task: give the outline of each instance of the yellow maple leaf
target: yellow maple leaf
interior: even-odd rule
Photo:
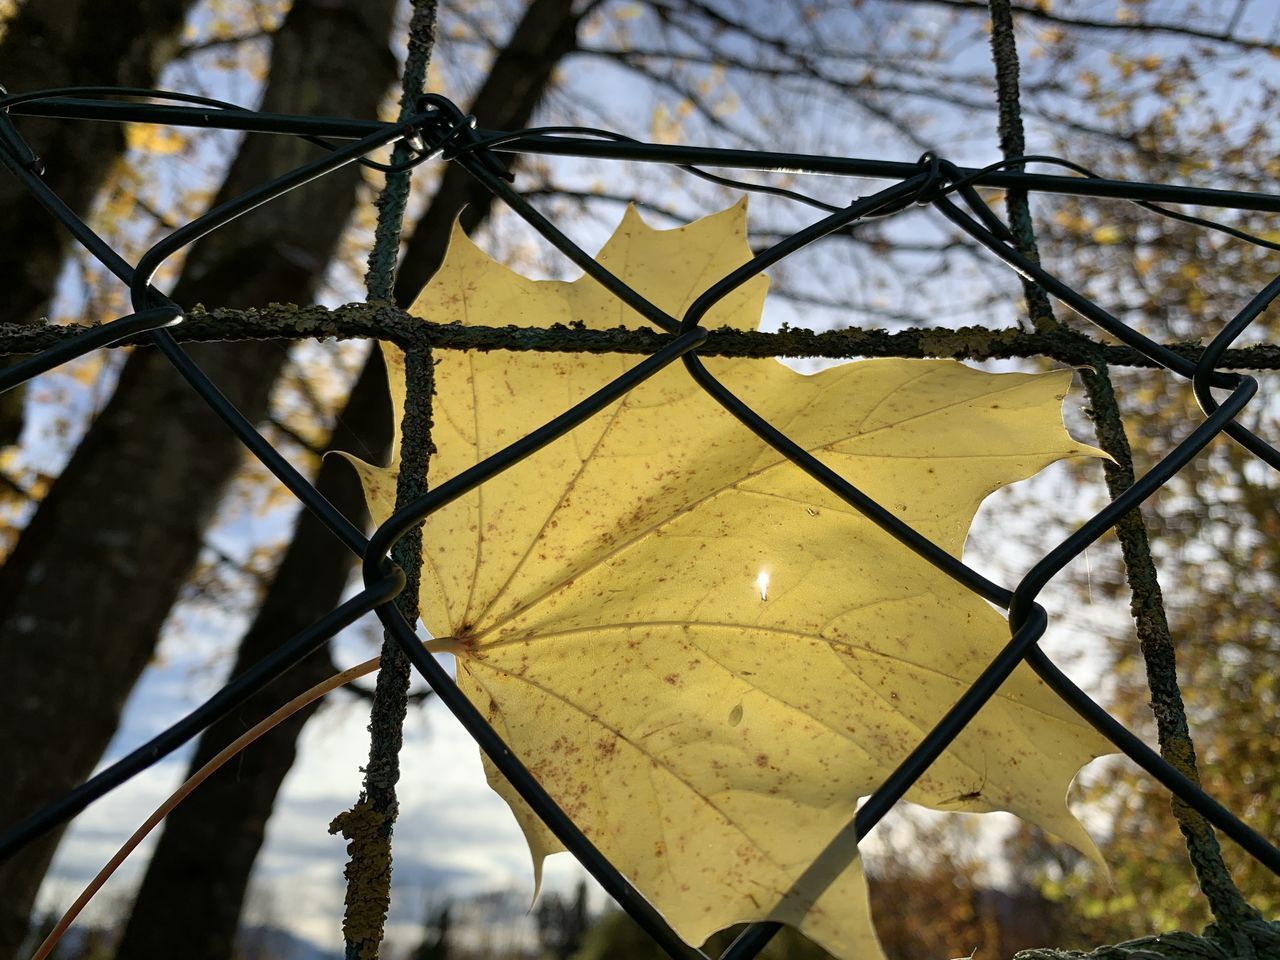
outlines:
[[[691,944],[735,922],[770,919],[792,924],[839,957],[880,957],[857,859],[824,890],[794,885],[810,863],[1008,639],[1008,625],[990,606],[893,540],[750,433],[703,392],[677,363],[547,448],[427,518],[421,600],[432,649],[457,654],[457,682],[565,811]],[[707,359],[707,366],[768,420],[945,549],[959,556],[974,511],[986,494],[1070,454],[1094,453],[1065,434],[1060,411],[1071,373],[993,375],[950,361],[868,360],[804,376],[771,359]],[[1067,786],[1081,765],[1109,748],[1026,669],[1021,667],[907,797],[944,811],[1012,810],[1096,857],[1098,852],[1064,803]],[[619,355],[442,352],[437,362],[432,481],[448,479],[556,416],[637,361]],[[500,266],[456,229],[443,265],[415,303],[413,312],[439,322],[532,326],[578,321],[595,330],[643,322],[594,280],[532,281]],[[744,203],[685,227],[654,231],[631,209],[597,259],[677,318],[703,289],[749,258]],[[703,325],[755,328],[768,284],[757,277],[713,308]],[[560,845],[491,766],[489,781],[511,806],[531,845],[536,870]],[[396,471],[355,462],[377,520],[392,512]],[[387,349],[393,400],[400,409],[405,392],[402,356]]]

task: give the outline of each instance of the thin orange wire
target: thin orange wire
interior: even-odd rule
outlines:
[[[247,731],[212,758],[173,792],[129,838],[98,873],[60,919],[37,949],[31,960],[47,960],[73,922],[120,865],[155,827],[200,784],[250,744],[299,710],[343,685],[377,670],[380,664],[380,657],[375,657],[339,673],[302,693]]]

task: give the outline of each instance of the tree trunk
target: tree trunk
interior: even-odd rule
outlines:
[[[494,63],[471,108],[481,125],[501,129],[517,129],[527,125],[559,62],[577,48],[577,27],[585,12],[573,13],[571,0],[532,0],[506,47]],[[406,246],[394,288],[395,302],[408,306],[440,264],[454,219],[460,210],[462,226],[471,230],[487,216],[493,198],[458,165],[449,165],[442,179],[435,203],[417,225]]]
[[[155,350],[133,352],[115,392],[24,531],[0,578],[0,653],[15,691],[0,717],[0,767],[10,772],[6,791],[0,792],[0,823],[11,824],[82,781],[96,764],[117,726],[122,705],[154,648],[161,626],[200,549],[204,529],[243,454],[240,444]],[[353,166],[326,176],[223,228],[193,248],[173,296],[181,305],[202,302],[244,305],[309,301],[355,202],[359,170]],[[333,115],[373,116],[395,72],[388,44],[394,0],[298,0],[275,39],[264,108]],[[202,367],[251,421],[262,417],[286,351],[270,344],[204,345],[190,351]],[[58,839],[48,835],[0,867],[0,958],[10,958],[25,936],[30,907]],[[246,139],[219,196],[230,197],[314,155],[315,147],[290,137],[263,136]]]
[[[78,84],[109,84],[149,87],[177,49],[179,31],[192,0],[140,0],[126,4],[108,4],[95,0],[40,0],[26,3],[9,24],[0,47],[1,80],[14,93]],[[0,180],[0,274],[5,278],[5,296],[0,304],[0,322],[33,322],[48,309],[70,236],[33,200],[17,179],[4,175]],[[45,180],[77,212],[84,215],[124,146],[123,131],[114,124],[18,119],[19,131],[45,163]],[[13,391],[0,398],[0,448],[16,442],[22,428],[23,391]]]
[[[169,816],[153,854],[116,960],[144,960],[172,956],[173,943],[184,942],[195,960],[228,960],[251,871],[278,791],[292,761],[309,709],[273,730],[207,782]],[[283,639],[327,613],[338,603],[355,559],[306,512],[299,514],[292,542],[251,628],[241,640],[236,672],[261,659]],[[578,16],[572,12],[572,0],[534,0],[496,61],[472,108],[483,121],[503,128],[524,126],[544,93],[554,65],[575,47]],[[490,209],[490,197],[458,169],[447,170],[441,190],[420,219],[401,274],[397,298],[407,304],[438,263],[449,228],[464,204],[470,226],[481,222]],[[330,444],[370,459],[386,458],[390,439],[391,414],[380,357],[376,350],[357,380]],[[209,729],[200,739],[192,771],[280,704],[330,675],[334,669],[323,651],[271,685],[228,720]],[[363,498],[353,471],[339,459],[327,459],[316,478],[317,488],[351,518],[364,516]]]
[[[115,960],[168,960],[178,944],[187,960],[230,960],[248,883],[277,792],[295,757],[297,739],[314,706],[294,715],[211,777],[166,819],[164,830],[147,868]],[[295,526],[293,538],[252,625],[241,640],[234,673],[240,673],[336,605],[349,578],[353,557],[323,525],[303,510]],[[327,648],[316,652],[201,736],[190,768],[193,773],[232,740],[289,699],[335,673]],[[388,447],[391,434],[390,413],[380,355],[376,352],[356,383],[331,440],[331,446],[365,456]],[[368,522],[363,495],[353,470],[338,457],[324,460],[315,482],[337,508],[358,523]]]

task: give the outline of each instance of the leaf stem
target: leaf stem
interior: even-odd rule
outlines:
[[[46,960],[53,952],[66,932],[85,907],[123,862],[169,813],[206,780],[251,744],[302,709],[336,689],[378,669],[381,659],[376,657],[334,675],[297,696],[249,729],[225,747],[185,781],[143,822],[96,875],[58,921],[33,954],[32,960]]]

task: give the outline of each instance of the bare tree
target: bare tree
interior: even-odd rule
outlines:
[[[193,0],[144,0],[116,9],[88,0],[44,0],[23,5],[7,27],[0,45],[1,82],[12,85],[11,92],[89,84],[152,87],[159,70],[178,48],[178,31]],[[0,276],[6,277],[6,293],[0,322],[34,322],[48,307],[69,241],[63,230],[25,190],[15,178],[0,177]],[[76,128],[61,122],[23,122],[23,133],[37,153],[47,181],[75,212],[85,213],[124,147],[123,132],[115,125],[99,124]],[[16,390],[0,399],[0,448],[16,442],[23,423],[23,393]]]
[[[206,523],[242,454],[241,446],[156,351],[138,351],[128,359],[115,393],[36,512],[6,563],[0,591],[0,651],[14,661],[14,681],[24,693],[0,719],[0,755],[15,773],[0,799],[0,822],[12,823],[86,778],[115,730],[125,698],[152,654],[161,627],[200,549]],[[229,302],[246,305],[310,300],[355,200],[359,174],[353,167],[322,179],[211,236],[193,248],[172,296],[180,303]],[[270,79],[263,101],[268,109],[372,115],[395,73],[389,42],[394,2],[298,0],[274,41]],[[233,401],[253,420],[263,416],[272,384],[287,354],[267,345],[204,345],[190,352]],[[51,834],[0,866],[0,958],[12,956],[25,935],[31,905],[58,838]],[[301,162],[317,148],[289,138],[255,137],[245,141],[218,196],[229,197]]]
[[[179,937],[192,938],[196,956],[225,959],[236,927],[244,892],[277,792],[295,756],[297,738],[311,710],[297,714],[258,742],[235,764],[216,775],[171,815],[151,860],[119,951],[120,960],[162,956]],[[282,639],[304,628],[337,605],[355,558],[305,510],[297,520],[290,543],[250,628],[240,642],[234,674],[267,655]],[[570,0],[534,0],[497,57],[471,109],[488,123],[517,127],[525,125],[544,92],[554,66],[574,45],[579,18]],[[488,197],[451,169],[419,221],[402,269],[398,289],[414,291],[433,268],[452,223],[465,206],[468,223],[479,224],[489,211]],[[368,456],[384,455],[389,445],[391,416],[380,355],[375,350],[355,383],[328,446]],[[191,768],[197,769],[237,735],[288,699],[335,672],[331,659],[323,650],[311,657],[201,737]],[[319,491],[351,518],[364,517],[363,495],[349,466],[336,457],[324,461],[315,480]],[[219,857],[207,856],[216,847]]]

